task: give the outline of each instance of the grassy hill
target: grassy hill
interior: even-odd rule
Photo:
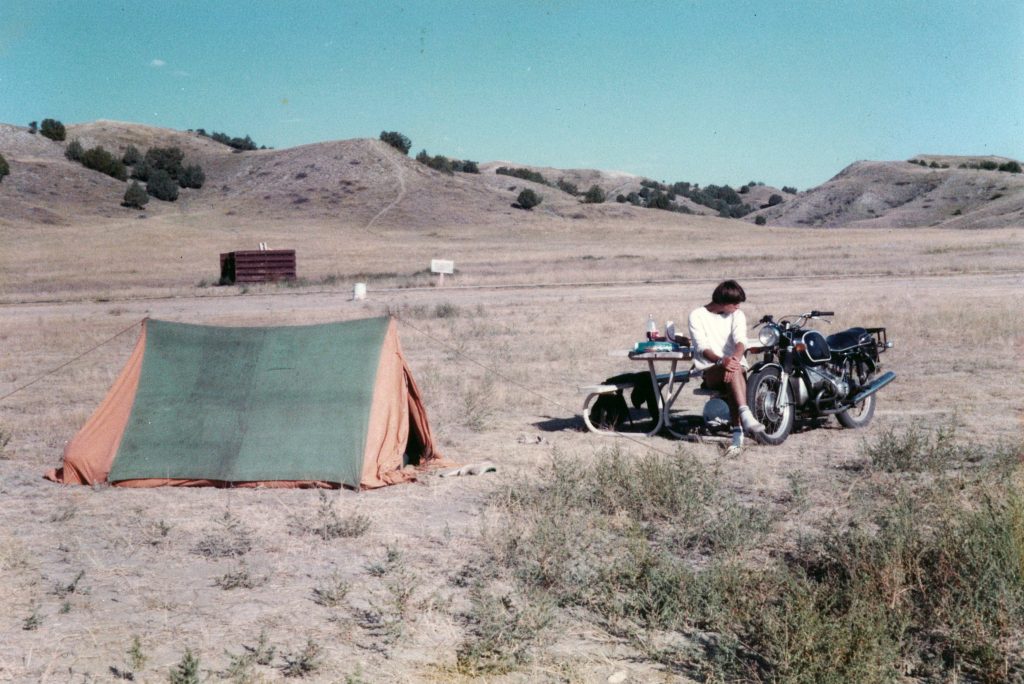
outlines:
[[[200,164],[207,177],[201,190],[184,190],[175,204],[152,201],[145,208],[146,216],[186,215],[285,220],[371,222],[415,229],[449,225],[484,225],[545,221],[550,219],[648,221],[652,218],[641,209],[614,199],[643,189],[644,178],[627,173],[589,169],[559,169],[496,161],[482,163],[479,174],[437,172],[377,140],[363,139],[324,142],[286,149],[239,152],[200,134],[129,123],[104,120],[67,126],[67,141],[62,143],[29,133],[26,128],[0,124],[0,149],[12,167],[0,188],[1,221],[11,224],[61,224],[123,217],[131,211],[120,206],[126,184],[86,169],[64,157],[65,144],[76,139],[86,148],[100,145],[119,157],[129,144],[143,151],[153,147],[179,147],[190,164]],[[825,184],[793,196],[770,186],[752,185],[741,199],[758,210],[745,218],[753,222],[761,215],[770,225],[802,227],[906,227],[943,225],[953,228],[983,228],[1015,225],[1024,215],[1024,177],[1020,174],[958,167],[1001,158],[922,155],[917,158],[949,168],[933,168],[903,161],[856,161]],[[596,184],[609,198],[605,204],[583,204],[580,198],[553,187],[560,181],[576,186],[581,194]],[[530,187],[543,196],[544,202],[530,214],[512,209],[517,193]],[[502,167],[527,168],[543,175],[549,186],[495,172]],[[672,199],[684,212],[714,216],[718,211],[681,196]],[[771,195],[780,195],[784,202],[767,208]]]

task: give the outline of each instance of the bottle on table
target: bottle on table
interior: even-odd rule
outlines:
[[[648,340],[655,340],[657,336],[657,324],[654,318],[653,314],[649,314],[646,326],[646,336]]]

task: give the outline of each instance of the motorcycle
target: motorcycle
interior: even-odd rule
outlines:
[[[809,320],[819,320],[829,323],[834,311],[816,311],[784,316],[777,321],[770,315],[765,315],[755,327],[764,357],[748,373],[747,405],[766,429],[754,437],[761,444],[778,445],[785,441],[791,432],[797,417],[814,418],[833,414],[844,428],[862,428],[869,424],[875,411],[877,392],[894,380],[897,375],[890,371],[880,374],[880,353],[893,347],[884,327],[868,328],[854,327],[827,337],[817,330],[805,326]]]

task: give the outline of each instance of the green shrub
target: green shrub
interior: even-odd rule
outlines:
[[[557,182],[557,187],[564,192],[571,195],[575,196],[579,194],[578,189],[576,185],[563,179],[559,179]]]
[[[122,204],[126,208],[143,209],[145,204],[149,201],[149,195],[137,181],[132,181],[125,193]]]
[[[597,184],[591,186],[585,194],[583,200],[584,203],[604,203],[606,199],[606,196],[604,192]]]
[[[139,163],[143,159],[141,152],[133,145],[129,144],[126,148],[122,156],[122,162],[127,166],[133,166]]]
[[[500,167],[495,170],[495,174],[506,175],[519,178],[546,185],[551,185],[541,173],[525,168],[520,167],[518,168]]]
[[[249,151],[258,149],[256,143],[247,135],[242,138],[236,137],[232,137],[224,133],[214,132],[209,134],[201,128],[196,130],[196,133],[228,146],[238,151]]]
[[[451,162],[453,171],[458,172],[474,174],[479,174],[480,172],[478,164],[476,161],[468,160],[452,160]]]
[[[1022,173],[1022,168],[1019,162],[1015,161],[1010,161],[999,165],[998,170],[1000,171],[1012,173]]]
[[[785,186],[782,188],[782,192],[789,194],[797,194],[798,192],[797,188],[790,186]]]
[[[998,170],[998,164],[994,161],[989,160],[985,160],[978,164],[978,168],[984,170]]]
[[[453,174],[453,166],[451,160],[442,155],[430,156],[424,148],[416,157],[417,161],[433,169],[449,175]]]
[[[406,136],[396,131],[382,131],[380,134],[380,140],[400,151],[404,154],[408,154],[411,147],[411,140]]]
[[[174,201],[178,198],[179,190],[178,184],[170,175],[166,170],[159,169],[149,171],[146,192],[151,196],[164,201]]]
[[[46,118],[41,123],[40,132],[43,136],[55,141],[64,141],[66,136],[66,130],[64,125],[58,120]]]
[[[10,168],[8,163],[1,153],[0,156],[0,183],[4,177],[10,174]]]
[[[29,134],[35,135],[38,131],[38,121],[33,121],[28,124]]]
[[[766,217],[762,215],[760,215],[755,218],[755,224],[759,226],[761,226],[766,225],[767,221]]]
[[[95,170],[110,176],[119,180],[126,180],[128,176],[126,168],[122,162],[101,146],[88,149],[82,152],[80,160],[83,166],[90,169]]]
[[[205,181],[205,175],[202,169],[199,165],[189,165],[184,167],[178,180],[179,184],[182,188],[191,188],[198,189],[202,187]]]
[[[777,194],[772,194],[767,202],[769,207],[778,205],[784,201],[781,195]]]
[[[183,164],[184,154],[180,148],[177,147],[157,148],[148,149],[144,157],[143,163],[150,174],[158,170],[163,170],[169,175],[171,179],[177,181],[180,177],[183,171]]]
[[[77,162],[81,162],[84,151],[83,147],[78,139],[73,139],[67,146],[65,152],[65,157],[69,160]]]
[[[170,671],[169,680],[171,684],[200,684],[199,670],[200,660],[194,656],[190,649],[187,648],[180,662]]]
[[[529,210],[538,205],[543,201],[543,198],[531,189],[525,189],[518,195],[516,203],[519,208]]]

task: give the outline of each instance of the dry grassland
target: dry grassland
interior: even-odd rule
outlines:
[[[595,606],[524,581],[506,536],[520,522],[507,516],[516,497],[553,474],[572,480],[572,465],[598,462],[611,451],[634,463],[655,455],[692,465],[718,498],[757,512],[756,542],[727,547],[746,563],[763,568],[816,535],[861,515],[893,477],[871,466],[868,448],[887,432],[944,429],[980,454],[1005,453],[1022,439],[1024,228],[980,232],[752,230],[748,224],[646,215],[643,222],[558,220],[451,228],[412,234],[384,221],[374,227],[321,223],[301,227],[178,216],[67,227],[3,228],[0,258],[0,396],[32,382],[0,404],[0,527],[0,681],[162,681],[189,670],[186,651],[196,656],[202,681],[273,681],[302,676],[312,681],[685,681],[740,675],[699,648],[707,634],[693,625],[644,623],[632,613],[594,619]],[[181,489],[132,490],[56,486],[40,478],[107,390],[135,342],[135,323],[144,316],[205,324],[305,324],[389,313],[399,315],[402,340],[445,456],[457,462],[495,461],[496,475],[443,479],[427,472],[418,483],[371,492]],[[648,313],[681,323],[723,277],[738,277],[748,290],[747,320],[817,308],[835,309],[835,330],[854,325],[885,325],[897,346],[883,358],[899,380],[881,393],[875,421],[866,432],[842,431],[834,421],[796,433],[781,447],[754,446],[726,461],[716,444],[683,444],[665,438],[610,440],[583,431],[577,387],[629,369],[629,360],[607,354],[636,342]],[[218,252],[237,248],[238,240],[298,249],[300,286],[215,287]],[[441,290],[423,270],[434,257],[455,259],[458,274]],[[366,302],[349,301],[356,279],[370,285]],[[99,348],[53,373],[48,372],[98,344]],[[978,464],[956,463],[948,471],[967,473]],[[697,397],[686,397],[683,409],[699,411]]]

